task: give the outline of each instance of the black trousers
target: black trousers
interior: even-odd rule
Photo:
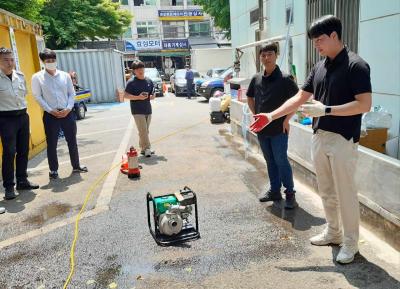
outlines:
[[[0,134],[3,148],[2,159],[2,167],[3,187],[8,188],[15,186],[14,177],[14,159],[16,164],[16,169],[15,174],[18,182],[25,181],[27,180],[27,169],[29,150],[29,139],[30,135],[29,124],[29,115],[25,113],[17,116],[0,116]]]
[[[46,135],[47,149],[47,154],[50,171],[57,171],[59,166],[58,164],[57,149],[58,140],[60,128],[63,130],[65,138],[67,142],[68,146],[71,164],[73,168],[77,168],[80,166],[76,135],[77,133],[77,129],[75,117],[74,112],[70,112],[65,118],[57,118],[50,114],[44,111],[43,120]]]

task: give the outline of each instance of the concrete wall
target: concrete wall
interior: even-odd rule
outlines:
[[[385,222],[374,222],[391,229],[386,237],[394,239],[399,234],[400,222],[400,160],[389,157],[360,146],[359,149],[359,157],[356,171],[348,173],[354,173],[358,189],[360,203],[363,205],[362,208],[367,208]],[[291,125],[288,154],[291,160],[299,166],[306,169],[303,178],[310,179],[314,179],[311,183],[315,181],[315,170],[311,158],[311,145],[312,129],[294,122]],[[230,112],[231,124],[233,133],[242,137],[245,135],[252,151],[260,153],[256,135],[247,130],[243,130],[243,124],[247,123],[243,118],[243,103],[236,101],[232,101]],[[361,212],[363,216],[368,215],[369,220],[371,215]],[[394,240],[400,246],[399,240]],[[374,230],[379,228],[373,227]]]
[[[400,1],[396,0],[387,0],[383,2],[371,0],[360,0],[360,7],[359,47],[359,54],[371,65],[371,74],[373,93],[373,105],[381,105],[391,113],[393,118],[392,125],[389,131],[389,138],[393,139],[387,143],[387,153],[392,156],[400,158],[399,141],[400,123]]]

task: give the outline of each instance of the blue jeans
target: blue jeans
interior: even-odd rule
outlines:
[[[294,192],[294,187],[292,169],[288,160],[287,154],[288,144],[288,135],[284,133],[274,136],[268,136],[258,135],[259,143],[265,159],[267,163],[267,168],[270,181],[270,190],[273,192],[280,192],[282,184],[287,190],[287,192]]]

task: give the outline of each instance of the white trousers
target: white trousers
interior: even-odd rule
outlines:
[[[347,140],[339,134],[320,130],[312,136],[312,156],[316,172],[318,187],[323,204],[329,233],[335,235],[343,234],[343,242],[348,245],[357,246],[359,237],[359,204],[354,177],[356,167],[358,152],[358,144],[353,142],[353,140]]]

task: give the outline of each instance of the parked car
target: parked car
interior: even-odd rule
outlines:
[[[173,93],[177,96],[182,95],[186,95],[187,91],[185,75],[186,75],[186,69],[179,69],[175,71],[175,72],[171,77],[170,81],[171,83],[171,89]],[[194,83],[196,83],[201,77],[198,71],[192,69],[192,70],[194,74]]]
[[[198,79],[195,83],[195,89],[197,93],[198,89],[204,81],[211,78],[215,78],[219,77],[221,73],[222,73],[227,69],[225,68],[210,68],[205,75],[205,77],[203,78]]]
[[[216,78],[220,76],[220,74],[221,74],[227,69],[225,68],[212,68],[207,71],[206,76],[210,78]]]
[[[219,76],[220,77],[207,79],[200,85],[202,86],[197,87],[197,91],[196,92],[200,95],[206,98],[207,100],[211,98],[216,92],[220,91],[224,92],[224,82],[225,82],[233,76],[233,68],[231,67],[227,69]]]
[[[163,96],[163,88],[162,90],[163,85],[161,76],[157,68],[145,68],[145,77],[151,79],[154,85],[155,92],[155,96]]]

